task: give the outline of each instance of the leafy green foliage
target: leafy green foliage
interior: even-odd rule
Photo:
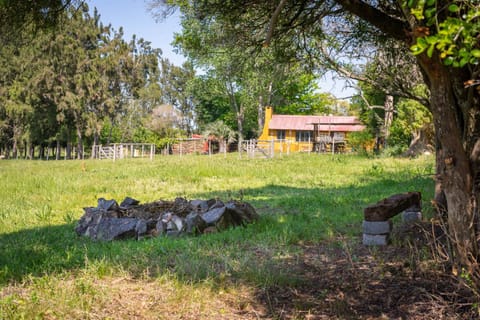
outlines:
[[[59,12],[61,26],[54,34],[46,30],[37,30],[34,37],[28,34],[31,30],[27,28],[20,30],[18,39],[9,40],[0,50],[1,89],[0,93],[0,120],[4,129],[0,131],[1,148],[12,148],[15,155],[20,144],[40,145],[45,146],[57,142],[64,145],[76,142],[80,157],[84,141],[99,143],[103,125],[108,122],[109,131],[125,119],[123,126],[126,132],[121,134],[121,138],[131,138],[131,128],[138,124],[140,120],[133,115],[142,116],[146,111],[139,112],[139,107],[147,109],[152,106],[152,93],[158,86],[157,82],[159,71],[158,62],[160,50],[151,48],[148,42],[134,37],[130,43],[124,42],[122,29],[115,31],[109,26],[104,26],[100,23],[98,12],[90,13],[87,5],[83,4],[78,8],[71,8],[65,11]],[[21,42],[27,37],[31,41],[27,43]],[[111,133],[107,140],[112,141]]]
[[[406,99],[400,99],[396,107],[396,113],[391,129],[388,145],[395,145],[404,147],[406,150],[413,138],[419,135],[421,130],[428,131],[432,144],[433,142],[433,121],[431,113],[426,107],[415,101]]]
[[[281,114],[329,114],[333,112],[333,107],[336,103],[335,98],[331,94],[325,93],[319,93],[319,90],[316,77],[313,75],[300,72],[300,74],[294,77],[290,77],[278,84],[279,96],[283,98],[275,106],[276,113]]]
[[[475,65],[480,62],[480,49],[478,46],[478,36],[480,33],[480,24],[477,22],[480,17],[480,10],[476,1],[462,1],[452,2],[446,6],[442,6],[442,2],[434,0],[409,1],[408,5],[412,13],[418,21],[425,23],[426,27],[422,31],[424,35],[417,37],[416,43],[411,48],[412,52],[417,55],[426,52],[430,58],[437,49],[445,65],[451,65],[454,67],[462,67],[468,64]]]
[[[348,137],[348,141],[349,145],[351,145],[354,151],[365,154],[372,150],[372,147],[374,143],[375,139],[375,138],[372,133],[368,130],[364,130],[360,132],[354,132],[350,133]]]

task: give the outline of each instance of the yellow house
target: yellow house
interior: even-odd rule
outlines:
[[[333,150],[340,152],[346,151],[348,147],[347,142],[349,133],[361,131],[365,129],[357,117],[353,116],[332,116],[296,115],[279,115],[273,114],[272,107],[267,107],[265,111],[265,121],[263,130],[258,143],[274,141],[274,148],[276,152],[287,152],[304,151],[327,152]]]

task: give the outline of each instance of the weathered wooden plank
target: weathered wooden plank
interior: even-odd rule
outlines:
[[[422,210],[421,209],[421,192],[407,192],[409,193],[396,194],[384,199],[383,199],[375,204],[369,206],[364,209],[364,217],[366,221],[385,221],[393,217],[403,211],[411,207],[418,207],[418,211]]]

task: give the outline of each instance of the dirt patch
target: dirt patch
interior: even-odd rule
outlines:
[[[394,245],[383,247],[367,247],[361,244],[361,239],[349,243],[341,238],[335,243],[328,243],[301,246],[303,254],[300,260],[292,267],[291,272],[302,278],[301,284],[293,287],[272,286],[258,291],[256,296],[268,310],[264,318],[287,319],[473,319],[479,316],[475,299],[470,290],[433,261],[419,255],[425,253],[424,238],[419,234],[419,230],[402,230],[410,240],[413,233],[421,247],[413,247],[402,241]]]

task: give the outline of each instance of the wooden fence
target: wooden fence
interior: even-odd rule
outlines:
[[[114,161],[118,159],[133,158],[148,158],[152,161],[155,155],[155,144],[131,143],[114,143],[116,144],[104,145],[106,146],[101,145],[93,146],[92,149],[93,158],[100,159],[110,159]]]

